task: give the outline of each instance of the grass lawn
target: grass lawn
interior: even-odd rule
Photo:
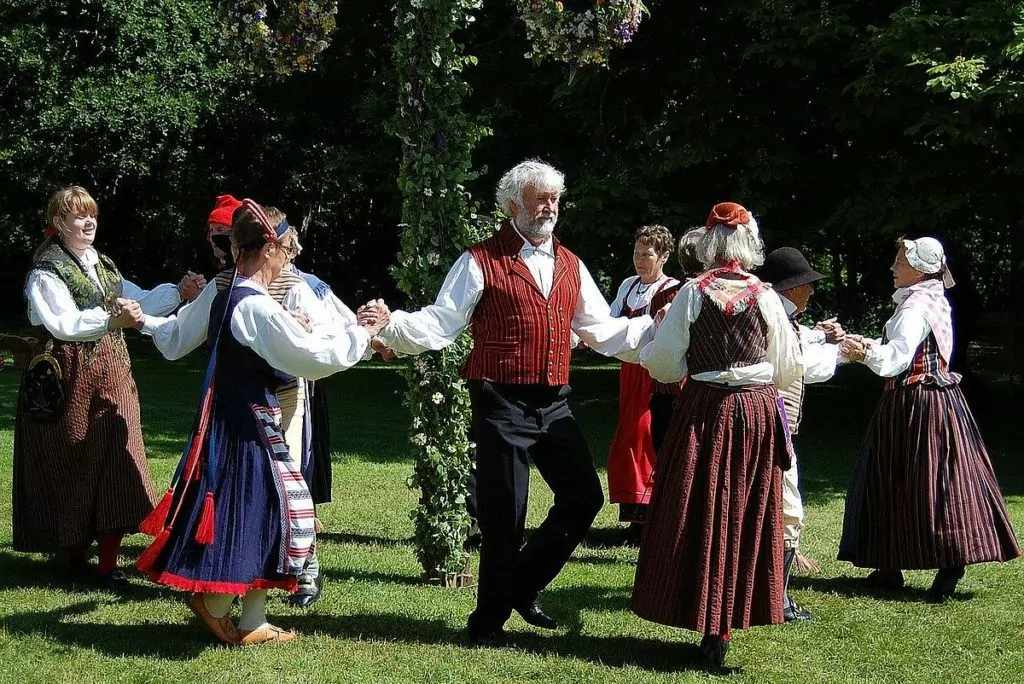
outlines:
[[[368,682],[690,682],[716,679],[698,669],[697,634],[647,624],[627,611],[637,551],[617,546],[616,509],[606,505],[584,544],[544,595],[544,606],[563,626],[553,634],[534,629],[515,617],[507,625],[518,647],[507,650],[472,650],[462,646],[464,623],[475,602],[473,590],[446,590],[422,585],[410,541],[409,513],[417,498],[405,485],[410,466],[404,444],[408,418],[400,404],[401,381],[391,369],[362,368],[335,376],[330,382],[334,423],[334,503],[319,509],[328,532],[321,537],[320,554],[327,582],[323,599],[305,614],[271,599],[271,620],[303,632],[297,644],[237,650],[213,645],[183,604],[183,595],[136,579],[124,597],[78,585],[43,557],[11,552],[10,501],[13,410],[19,376],[7,370],[0,375],[0,682],[150,682],[179,681]],[[809,521],[804,548],[822,564],[822,574],[796,580],[795,597],[815,614],[813,622],[736,633],[729,659],[735,682],[1024,682],[1024,563],[970,567],[956,599],[938,607],[922,601],[931,573],[911,572],[905,594],[864,594],[857,579],[867,573],[835,561],[845,489],[857,448],[881,387],[861,368],[846,369],[833,385],[810,388],[799,449]],[[136,372],[142,402],[145,438],[159,489],[167,484],[192,418],[203,358],[165,363],[143,345],[133,345]],[[1006,387],[995,382],[973,402],[1018,530],[1024,530],[1024,459],[1020,459],[1021,421]],[[614,366],[575,368],[573,404],[598,463],[603,463],[615,419],[617,378]],[[528,525],[536,527],[550,504],[549,493],[535,472]],[[133,560],[143,550],[143,536],[128,538],[125,556]]]

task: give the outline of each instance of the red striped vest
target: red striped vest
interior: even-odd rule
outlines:
[[[938,346],[933,333],[929,332],[928,336],[917,349],[910,367],[902,373],[885,379],[885,389],[890,390],[919,383],[941,387],[945,387],[958,384],[961,378],[959,374],[950,372],[947,364],[938,351]],[[884,338],[883,343],[888,341]]]
[[[580,294],[579,260],[574,254],[554,240],[555,260],[552,287],[549,297],[545,299],[528,267],[519,256],[524,241],[507,221],[495,235],[467,250],[484,273],[484,289],[470,322],[474,343],[462,373],[463,378],[511,384],[563,385],[568,383],[570,356],[570,325]]]
[[[688,370],[691,376],[706,372],[719,371],[761,363],[767,360],[767,325],[756,304],[739,313],[727,316],[706,294],[702,294],[703,299],[701,312],[690,328],[690,344],[686,354]]]

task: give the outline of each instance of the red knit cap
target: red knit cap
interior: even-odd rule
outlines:
[[[230,195],[222,195],[217,197],[214,209],[209,216],[208,224],[214,224],[230,229],[232,225],[232,218],[234,211],[243,203]]]

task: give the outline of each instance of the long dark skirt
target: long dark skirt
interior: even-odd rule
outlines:
[[[138,394],[123,342],[106,334],[91,354],[89,345],[55,342],[53,354],[60,364],[66,406],[62,416],[50,422],[31,419],[23,409],[24,396],[19,396],[14,438],[13,499],[13,546],[16,551],[45,552],[81,550],[102,534],[135,532],[143,518],[154,508],[155,492],[143,444]]]
[[[722,387],[691,381],[684,386],[657,462],[649,513],[640,549],[631,609],[638,615],[650,621],[712,634],[727,634],[731,629],[783,622],[782,607],[783,583],[782,466],[789,466],[785,438],[773,386]]]
[[[991,561],[1007,561],[1021,554],[981,434],[958,386],[941,387],[915,384],[884,392],[864,440],[847,497],[842,540],[838,558],[866,568],[901,569],[938,569]]]
[[[179,481],[172,510],[177,511],[166,546],[151,565],[138,567],[154,582],[189,591],[243,594],[250,589],[281,589],[295,591],[296,576],[284,573],[286,545],[283,535],[285,525],[281,497],[272,461],[272,449],[260,434],[260,427],[249,406],[216,401],[204,452],[216,447],[217,469],[212,471],[203,466],[200,480],[191,482],[184,478]],[[199,544],[196,539],[207,491],[213,495],[214,504],[212,544]]]
[[[311,382],[307,385],[309,392],[307,399],[312,430],[312,457],[313,465],[311,477],[308,483],[314,504],[328,503],[332,501],[331,421],[326,382]]]

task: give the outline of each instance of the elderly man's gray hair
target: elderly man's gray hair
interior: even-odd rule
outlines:
[[[504,174],[499,183],[496,193],[496,201],[501,211],[510,212],[511,202],[522,208],[526,188],[530,186],[543,191],[555,191],[559,193],[564,192],[564,175],[552,166],[539,159],[534,158],[520,163]]]

